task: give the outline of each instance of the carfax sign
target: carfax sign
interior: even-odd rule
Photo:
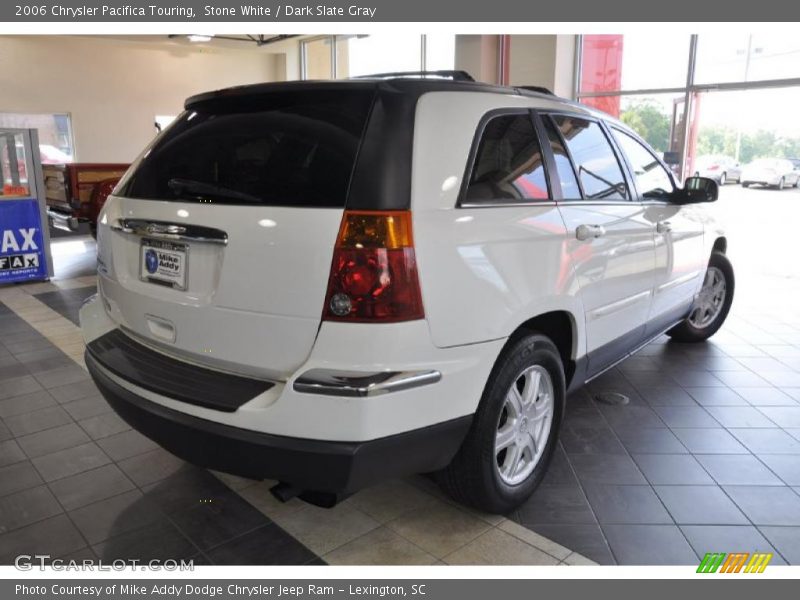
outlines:
[[[47,278],[47,261],[44,253],[46,248],[43,238],[39,204],[36,198],[0,200],[0,284],[12,282],[32,280],[42,280]]]

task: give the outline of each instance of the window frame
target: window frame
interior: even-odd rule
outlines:
[[[611,123],[605,122],[614,144],[618,147],[619,153],[622,157],[631,179],[636,195],[636,202],[643,204],[656,204],[660,205],[671,204],[675,204],[675,202],[666,198],[661,199],[657,198],[645,198],[636,180],[635,172],[629,158],[615,138],[614,134],[614,130],[629,137],[643,146],[644,149],[655,158],[656,162],[665,170],[673,186],[673,192],[677,191],[680,187],[677,182],[674,174],[662,159],[656,154],[645,140],[634,131],[621,126],[616,123]]]
[[[549,140],[543,141],[540,129],[535,117],[535,110],[528,107],[501,107],[489,111],[483,114],[476,127],[471,144],[464,173],[462,179],[456,204],[456,208],[493,208],[527,206],[542,206],[553,205],[556,201],[555,189],[550,171],[551,161],[551,152]],[[517,202],[481,202],[467,201],[467,194],[479,149],[486,127],[490,121],[496,118],[510,115],[527,115],[530,120],[542,153],[545,178],[548,188],[548,198],[540,200],[528,199]],[[560,194],[560,184],[558,190]]]
[[[634,191],[636,191],[627,160],[618,147],[604,119],[588,114],[584,114],[567,110],[558,110],[547,109],[534,111],[543,119],[550,117],[556,133],[559,137],[566,152],[581,191],[582,199],[565,199],[560,194],[556,201],[560,203],[569,204],[575,203],[613,205],[622,205],[626,206],[633,202],[637,202],[638,195],[634,199]],[[621,173],[627,190],[627,199],[601,200],[588,198],[580,177],[580,172],[576,167],[576,162],[553,116],[560,116],[585,120],[597,124],[611,149]],[[547,137],[547,144],[548,151],[555,163],[554,154]]]

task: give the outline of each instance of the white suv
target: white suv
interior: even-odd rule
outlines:
[[[87,366],[103,395],[126,421],[173,453],[199,465],[255,478],[276,479],[279,498],[296,495],[324,506],[379,479],[433,471],[453,497],[486,511],[505,511],[525,500],[544,476],[555,445],[568,391],[605,371],[663,332],[681,341],[704,341],[722,325],[732,302],[734,280],[723,237],[701,206],[718,195],[715,182],[693,177],[682,189],[649,147],[626,126],[588,108],[541,92],[473,83],[455,73],[455,79],[403,77],[252,85],[190,97],[185,112],[144,151],[108,200],[98,222],[99,294],[81,309]]]

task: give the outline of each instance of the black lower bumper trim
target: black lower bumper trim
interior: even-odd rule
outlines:
[[[381,480],[437,470],[447,465],[458,450],[471,424],[471,415],[424,428],[365,442],[338,442],[295,438],[251,431],[200,418],[165,407],[140,397],[116,383],[101,370],[90,352],[85,355],[86,365],[98,388],[115,411],[131,426],[182,459],[200,466],[255,479],[272,479],[288,483],[300,489],[336,493],[350,493]]]

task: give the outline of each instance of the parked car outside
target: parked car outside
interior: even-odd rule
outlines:
[[[773,187],[780,190],[786,187],[798,187],[800,183],[800,173],[789,159],[759,158],[748,164],[743,168],[741,176],[741,183],[745,188],[755,184]]]
[[[295,495],[324,507],[378,480],[431,472],[456,500],[486,511],[505,513],[526,500],[542,480],[554,453],[568,393],[609,369],[663,332],[684,343],[705,341],[723,325],[734,295],[734,273],[726,256],[727,240],[702,205],[718,198],[715,181],[690,177],[682,188],[650,147],[624,124],[592,109],[545,93],[458,80],[374,77],[347,81],[259,84],[203,94],[187,99],[185,112],[143,152],[107,200],[98,221],[98,295],[82,307],[79,317],[87,345],[86,366],[102,393],[123,419],[170,451],[198,465],[254,478],[277,480],[274,494],[283,501]]]
[[[720,185],[741,181],[741,167],[738,161],[732,157],[721,155],[705,155],[697,158],[695,166],[695,176],[710,178],[715,180]]]

